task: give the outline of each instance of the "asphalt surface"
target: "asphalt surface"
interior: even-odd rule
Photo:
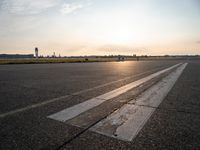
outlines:
[[[47,116],[66,108],[82,102],[120,87],[126,84],[137,80],[163,69],[171,66],[181,61],[137,61],[133,62],[82,63],[66,64],[49,64],[15,65],[0,65],[0,150],[18,149],[22,150],[35,149],[117,149],[200,149],[200,68],[200,62],[196,61],[190,61],[173,88],[136,137],[133,141],[127,142],[102,135],[76,127],[57,121],[47,118]],[[127,97],[126,94],[121,97]],[[34,108],[29,106],[35,106]]]

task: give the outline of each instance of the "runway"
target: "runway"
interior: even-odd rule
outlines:
[[[200,82],[200,63],[197,61],[128,61],[126,62],[79,63],[67,64],[49,64],[15,65],[4,65],[0,66],[0,94],[1,98],[0,103],[0,149],[104,149],[192,149],[196,149],[200,148],[200,121],[199,117],[200,111],[200,96],[199,92]]]

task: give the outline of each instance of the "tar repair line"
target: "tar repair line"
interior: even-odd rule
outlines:
[[[63,122],[64,122],[77,116],[99,105],[108,100],[118,96],[140,85],[162,74],[180,65],[181,64],[176,64],[166,69],[159,71],[148,76],[133,82],[123,86],[114,90],[99,96],[88,100],[86,101],[73,106],[65,109],[61,111],[51,115],[47,116],[49,118]]]
[[[187,62],[179,67],[174,71],[160,81],[149,89],[140,95],[136,100],[130,102],[119,109],[98,123],[94,126],[89,129],[91,130],[101,134],[119,139],[127,141],[132,141],[143,127],[148,120],[159,105],[167,95],[187,65]]]
[[[91,91],[96,90],[96,89],[104,87],[118,82],[123,81],[130,79],[134,77],[136,77],[146,74],[150,72],[152,72],[156,70],[158,70],[162,68],[166,68],[164,67],[157,67],[159,68],[152,69],[145,72],[141,73],[131,76],[118,80],[114,81],[104,84],[94,87],[84,90],[83,90],[70,94],[56,98],[51,99],[46,101],[43,101],[43,102],[31,105],[21,108],[14,110],[4,113],[0,114],[0,118],[3,118],[10,115],[14,115],[14,114],[29,110],[35,108],[43,106],[54,102],[59,101],[73,95],[76,95]]]

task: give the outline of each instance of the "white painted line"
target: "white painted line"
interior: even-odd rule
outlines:
[[[127,141],[131,141],[138,133],[143,127],[153,113],[171,89],[179,77],[181,75],[187,64],[183,64],[174,71],[164,78],[159,82],[143,93],[136,100],[136,104],[134,104],[135,100],[125,105],[121,108],[113,113],[103,120],[98,123],[89,130],[91,130],[104,135]],[[154,107],[149,107],[149,106],[153,106]]]
[[[86,111],[86,110],[90,110],[89,109],[99,105],[106,100],[96,99],[98,98],[92,98],[94,99],[90,99],[89,101],[78,104],[72,107],[70,107],[59,112],[51,115],[47,117],[49,118],[60,121],[65,122],[65,121],[75,117],[76,116]]]
[[[128,103],[135,103],[137,105],[143,105],[153,107],[158,107],[159,105],[162,101],[167,95],[168,93],[171,89],[187,65],[187,63],[184,64],[178,68],[177,69],[177,70],[171,73],[171,74],[164,78],[159,82],[155,85],[153,86],[144,93],[137,98],[139,99],[135,102],[136,101],[131,101]],[[159,96],[159,100],[158,98]]]
[[[152,69],[145,72],[141,73],[131,76],[118,80],[107,83],[100,85],[98,85],[98,86],[87,89],[82,90],[71,94],[69,95],[62,96],[57,98],[55,98],[48,100],[44,101],[40,103],[33,104],[22,108],[17,109],[4,113],[0,114],[0,118],[2,118],[10,115],[14,115],[14,114],[29,110],[35,108],[43,106],[54,102],[59,101],[68,97],[71,95],[76,95],[91,91],[96,90],[96,89],[104,87],[116,83],[130,79],[134,77],[137,77],[159,69],[163,68],[165,67],[157,67],[159,68]]]
[[[111,99],[120,95],[130,90],[131,89],[136,87],[158,76],[176,67],[181,64],[177,64],[170,67],[168,68],[157,72],[146,77],[131,83],[104,94],[94,98],[90,99],[86,101],[73,106],[65,109],[61,111],[56,113],[49,116],[47,117],[49,118],[60,121],[64,122],[77,116],[86,111],[95,107],[99,105],[107,100]]]

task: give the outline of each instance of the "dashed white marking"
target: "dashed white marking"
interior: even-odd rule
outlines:
[[[164,78],[159,82],[143,93],[135,100],[130,102],[126,104],[121,108],[113,113],[103,120],[101,121],[90,129],[91,130],[96,132],[102,134],[112,137],[127,141],[131,141],[138,133],[143,127],[144,125],[156,109],[166,96],[182,73],[184,69],[187,65],[187,62],[179,67],[174,71]]]
[[[168,68],[157,72],[150,75],[146,77],[131,83],[104,94],[94,98],[90,99],[86,101],[73,106],[65,109],[61,111],[54,114],[48,116],[48,118],[49,118],[60,121],[64,122],[77,116],[84,112],[97,106],[101,104],[107,100],[111,99],[120,95],[121,94],[122,94],[152,79],[170,70],[171,70],[181,64],[177,64]]]

